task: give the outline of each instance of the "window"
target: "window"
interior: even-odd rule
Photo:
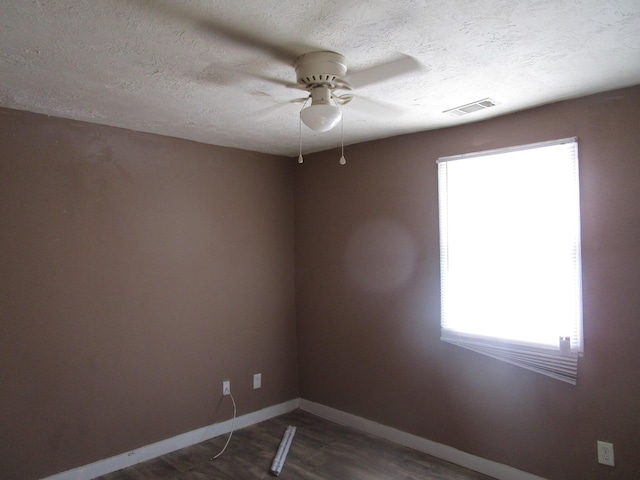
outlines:
[[[577,141],[572,138],[524,146],[442,158],[438,160],[441,272],[441,340],[575,384],[578,356],[583,350],[579,195]]]

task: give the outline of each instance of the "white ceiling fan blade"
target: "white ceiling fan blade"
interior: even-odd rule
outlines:
[[[303,53],[317,48],[308,45],[279,43],[267,35],[262,35],[253,28],[216,19],[211,13],[203,10],[201,11],[177,2],[149,2],[141,0],[136,1],[141,7],[153,10],[155,14],[163,15],[172,21],[179,20],[185,21],[199,29],[213,36],[231,41],[237,44],[242,45],[261,52],[278,61],[291,67],[296,58]]]
[[[261,52],[286,65],[291,66],[299,55],[315,47],[303,46],[285,46],[269,40],[265,37],[257,35],[250,31],[239,26],[232,26],[210,19],[200,21],[198,26],[211,34],[231,41],[235,43]]]
[[[258,73],[247,68],[227,65],[211,64],[200,77],[205,81],[209,80],[216,82],[218,74],[230,74],[231,79],[235,75],[260,79],[271,83],[289,88],[304,90],[306,89],[304,85],[278,78]]]
[[[348,103],[347,108],[352,108],[366,114],[382,118],[391,117],[398,117],[406,113],[405,109],[391,103],[370,99],[372,98],[362,96],[349,94],[352,98]]]
[[[407,55],[403,55],[393,60],[389,61],[361,70],[350,73],[344,79],[349,86],[353,88],[359,88],[368,85],[384,81],[403,75],[410,73],[417,72],[423,69],[422,65],[414,58]]]
[[[277,103],[266,108],[253,112],[250,116],[255,119],[263,119],[284,108],[293,104],[303,104],[308,100],[308,96],[304,98],[299,98],[280,103]]]

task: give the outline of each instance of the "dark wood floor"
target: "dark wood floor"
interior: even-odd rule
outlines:
[[[211,457],[219,452],[225,443],[227,435],[210,440],[98,478],[102,480],[205,480],[274,479],[268,472],[287,425],[294,425],[297,429],[282,472],[278,478],[285,480],[293,479],[306,480],[411,480],[415,479],[442,480],[490,480],[490,477],[462,468],[427,455],[331,422],[305,412],[298,410],[290,413],[235,432],[225,453],[216,460],[210,461]]]

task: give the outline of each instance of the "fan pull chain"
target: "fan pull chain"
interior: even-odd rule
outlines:
[[[299,151],[298,164],[302,164],[304,160],[302,154],[302,121],[300,117],[299,119]]]
[[[341,156],[339,161],[340,165],[344,165],[346,164],[346,160],[344,156],[344,114],[342,114],[341,117]]]
[[[302,111],[305,107],[308,102],[310,97],[308,97],[305,101],[300,111],[299,118],[299,151],[298,164],[302,164],[304,160],[302,154]]]

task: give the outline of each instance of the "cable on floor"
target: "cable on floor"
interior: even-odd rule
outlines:
[[[236,404],[233,396],[229,391],[229,397],[230,395],[233,405],[233,409],[234,409],[232,422],[231,426],[231,430],[229,434],[229,436],[224,446],[220,452],[216,455],[210,458],[210,462],[216,459],[222,455],[228,446],[234,431],[234,428],[237,411]]]

